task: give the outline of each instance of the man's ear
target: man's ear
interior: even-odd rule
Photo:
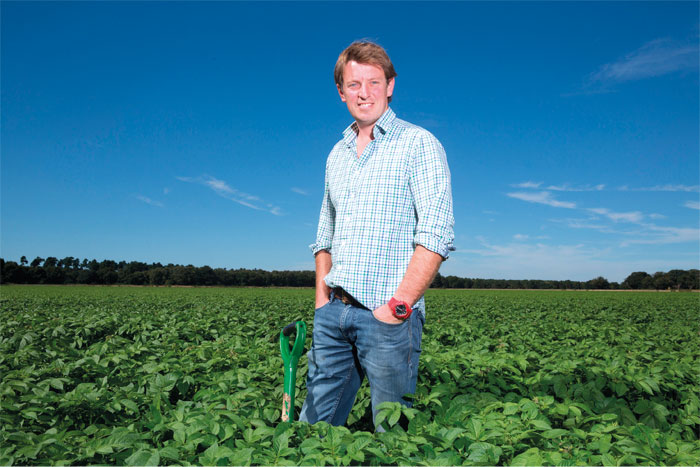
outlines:
[[[342,101],[342,102],[346,102],[346,99],[342,91],[342,89],[341,85],[337,85],[337,89],[340,97]]]
[[[387,97],[391,97],[393,94],[394,87],[395,83],[395,78],[391,78],[388,83],[387,90]]]

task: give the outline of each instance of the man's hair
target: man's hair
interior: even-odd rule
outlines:
[[[354,61],[360,64],[365,64],[374,65],[380,67],[384,72],[385,77],[388,83],[393,78],[398,76],[389,57],[384,48],[373,42],[366,40],[360,40],[354,42],[343,51],[339,56],[334,69],[334,77],[336,85],[342,88],[343,84],[343,72],[345,67],[349,62]],[[387,100],[391,101],[391,95]]]

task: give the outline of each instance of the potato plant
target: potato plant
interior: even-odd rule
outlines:
[[[378,418],[388,431],[374,434],[367,384],[362,387],[346,427],[280,421],[283,376],[277,336],[283,325],[303,318],[312,330],[313,292],[309,289],[173,288],[4,286],[0,287],[0,464],[82,465],[89,464],[146,465],[169,464],[252,465],[700,465],[699,417],[700,353],[700,303],[698,294],[638,292],[429,291],[418,387],[412,408],[386,403]],[[302,356],[297,375],[297,415],[305,396],[306,358]]]

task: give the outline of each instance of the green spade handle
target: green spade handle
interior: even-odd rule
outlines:
[[[295,392],[296,372],[298,361],[302,354],[306,338],[306,324],[302,321],[297,321],[285,327],[280,333],[280,350],[284,365],[284,389],[281,421],[289,421],[293,418],[294,410]],[[292,348],[290,350],[289,338],[296,330],[296,337]]]

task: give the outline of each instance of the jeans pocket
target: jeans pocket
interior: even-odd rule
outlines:
[[[381,320],[374,315],[374,311],[370,311],[371,314],[374,321],[381,324],[385,326],[394,327],[398,327],[406,323],[404,322],[406,321],[396,322],[386,322]]]

